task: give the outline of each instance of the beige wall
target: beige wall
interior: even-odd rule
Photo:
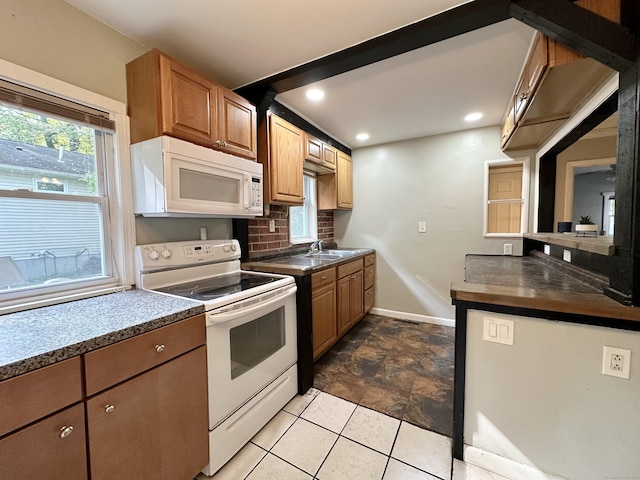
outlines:
[[[61,0],[3,0],[0,17],[0,58],[13,63],[117,100],[126,102],[125,64],[148,49],[71,6]]]
[[[374,307],[393,311],[441,318],[454,319],[454,313],[450,298],[450,283],[464,280],[464,260],[466,254],[502,254],[504,243],[512,243],[514,255],[522,255],[522,241],[518,238],[497,238],[487,239],[483,237],[484,187],[484,161],[508,158],[499,148],[499,127],[490,127],[354,150],[353,155],[354,211],[339,211],[334,214],[335,239],[340,247],[369,247],[377,249],[376,298]],[[427,233],[418,233],[418,221],[426,221]],[[533,156],[532,152],[518,152],[514,157]]]
[[[640,457],[637,452],[640,441],[640,380],[640,333],[609,328],[474,311],[470,311],[468,320],[466,361],[465,416],[464,435],[466,444],[567,479],[593,480],[638,478],[640,474]],[[604,345],[632,350],[630,380],[601,375]],[[484,315],[514,319],[514,346],[509,346],[482,341]],[[548,478],[537,475],[520,474],[509,478]]]

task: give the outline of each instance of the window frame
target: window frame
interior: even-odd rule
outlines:
[[[484,203],[483,210],[483,236],[486,238],[521,238],[524,234],[528,233],[529,209],[530,161],[530,157],[519,157],[517,158],[512,158],[496,160],[487,160],[484,164],[484,192],[483,199]],[[489,179],[490,167],[497,166],[505,166],[508,165],[522,165],[522,204],[520,233],[488,233],[488,227],[489,193]]]
[[[105,229],[105,255],[110,255],[112,270],[109,277],[86,281],[80,286],[73,283],[47,287],[44,293],[40,287],[4,294],[0,300],[0,314],[10,313],[114,292],[129,288],[135,283],[133,251],[135,244],[135,229],[132,202],[129,149],[129,122],[124,103],[0,59],[0,78],[7,81],[69,101],[105,112],[115,124],[115,134],[105,136],[104,148],[113,149],[112,164],[106,162],[105,171],[97,173],[105,175],[105,184],[108,194],[105,200],[108,204],[102,219]],[[29,192],[26,196],[32,198],[47,195],[58,200],[63,200],[59,193]]]
[[[293,237],[292,232],[291,211],[289,211],[289,243],[292,245],[311,243],[318,240],[318,232],[317,215],[318,211],[317,204],[317,179],[316,175],[305,171],[303,174],[303,192],[304,202],[302,206],[290,207],[290,209],[304,207],[307,211],[307,219],[310,220],[310,225],[308,222],[307,227],[311,227],[310,230],[311,236],[307,236]],[[314,191],[312,195],[309,195],[304,187],[305,183],[305,178],[311,179],[314,183]]]

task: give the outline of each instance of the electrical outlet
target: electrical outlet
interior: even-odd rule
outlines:
[[[504,243],[506,244],[503,244],[503,254],[506,255],[513,255],[513,244],[508,243]]]
[[[551,254],[550,245],[546,244],[543,247],[543,253],[547,255],[549,255]]]
[[[276,228],[275,227],[275,221],[274,219],[270,219],[268,223],[269,231],[270,232],[272,233],[275,232]]]
[[[421,233],[426,233],[426,222],[424,221],[419,221],[418,224],[418,232]]]
[[[631,350],[614,347],[604,346],[603,349],[602,374],[620,378],[629,379]]]
[[[571,256],[571,252],[572,251],[564,249],[566,250],[563,250],[563,260],[570,263],[572,255]]]

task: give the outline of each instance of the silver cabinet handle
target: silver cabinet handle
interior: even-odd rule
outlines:
[[[166,347],[165,346],[164,344],[159,344],[155,345],[155,351],[159,353],[164,351]]]
[[[221,141],[219,140],[217,140],[214,142],[216,146],[221,146]]]
[[[113,405],[106,405],[105,408],[105,413],[111,413],[115,410],[115,406]]]
[[[61,427],[59,435],[59,438],[63,439],[67,437],[73,432],[74,428],[72,425],[66,425]]]
[[[222,144],[223,147],[227,147],[227,145],[228,145],[226,141],[223,141]]]
[[[323,280],[327,279],[326,278],[326,275],[324,275],[320,278]]]
[[[356,279],[357,277],[357,275],[352,275],[351,277],[352,279]]]

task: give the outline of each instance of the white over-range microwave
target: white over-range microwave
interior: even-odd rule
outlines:
[[[242,217],[253,217],[262,215],[263,207],[263,169],[261,164],[168,136],[162,136],[131,145],[131,153],[134,209],[134,213],[152,217],[175,216]]]

